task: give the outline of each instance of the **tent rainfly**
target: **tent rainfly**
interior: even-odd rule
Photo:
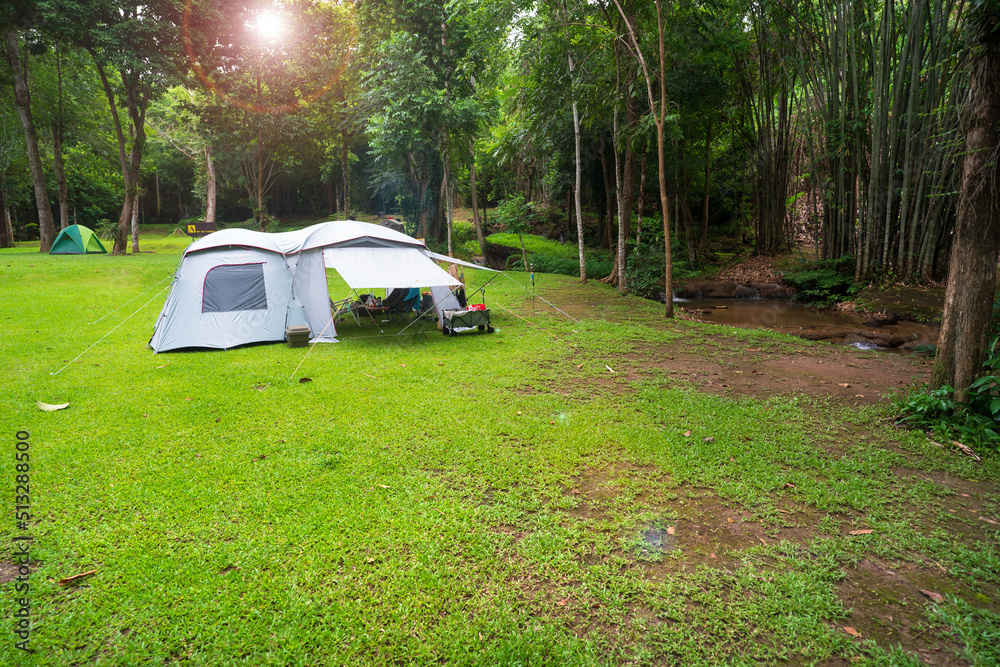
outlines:
[[[107,252],[105,248],[95,233],[90,229],[82,225],[70,225],[61,231],[57,236],[50,250],[50,254],[98,254]]]
[[[310,329],[310,342],[337,342],[325,271],[328,266],[336,270],[352,289],[381,287],[430,289],[438,310],[459,308],[451,289],[461,284],[435,263],[436,256],[419,241],[400,232],[364,222],[338,221],[317,224],[295,232],[265,233],[241,229],[227,229],[207,235],[188,246],[175,273],[167,300],[156,322],[149,346],[156,352],[187,348],[229,348],[250,343],[284,340],[286,326],[305,325]]]

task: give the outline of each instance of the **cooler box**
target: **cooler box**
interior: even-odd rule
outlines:
[[[310,336],[310,329],[304,325],[287,326],[285,330],[287,345],[292,348],[299,347],[304,347],[308,345]]]

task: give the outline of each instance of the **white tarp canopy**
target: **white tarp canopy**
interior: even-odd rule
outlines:
[[[227,348],[250,343],[284,340],[286,325],[307,325],[313,342],[335,342],[336,331],[330,306],[326,266],[336,269],[352,289],[371,287],[431,288],[436,301],[462,283],[435,264],[434,254],[414,238],[385,227],[354,221],[325,222],[297,231],[272,234],[240,229],[226,229],[197,240],[185,250],[149,344],[155,352],[184,348]]]
[[[367,287],[388,286],[403,288],[423,288],[435,286],[456,286],[462,284],[428,258],[426,253],[416,248],[398,247],[339,247],[322,251],[327,265],[335,269],[350,287],[355,290]]]

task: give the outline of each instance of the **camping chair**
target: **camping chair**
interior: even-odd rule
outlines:
[[[356,312],[351,306],[353,301],[354,300],[350,297],[337,301],[331,300],[331,309],[334,323],[336,324],[338,318],[346,314],[350,314],[355,320],[360,328],[360,321]]]
[[[415,288],[394,288],[382,302],[383,307],[387,308],[387,312],[394,322],[405,321],[411,313],[419,310],[420,300],[421,296],[419,290]]]

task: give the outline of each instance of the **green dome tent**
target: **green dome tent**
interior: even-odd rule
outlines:
[[[81,225],[71,225],[61,231],[51,247],[50,254],[70,254],[103,253],[107,252],[105,248],[95,233],[90,229]]]

